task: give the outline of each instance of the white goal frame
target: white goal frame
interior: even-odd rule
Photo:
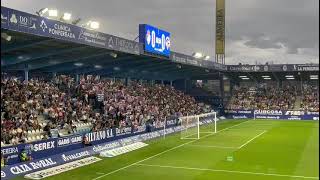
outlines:
[[[207,134],[212,133],[212,134],[217,132],[217,117],[216,112],[212,112],[208,113],[197,115],[180,117],[179,119],[181,123],[181,139],[200,139],[200,133],[205,133]],[[200,118],[203,117],[207,117],[211,116],[213,117],[212,122],[206,124],[214,123],[214,129],[212,129],[212,132],[201,132],[200,129]],[[190,135],[186,136],[184,136],[184,132],[185,133],[192,128],[195,132]],[[193,119],[193,122],[189,122],[190,119]],[[196,135],[196,137],[191,137],[189,136],[193,136]]]

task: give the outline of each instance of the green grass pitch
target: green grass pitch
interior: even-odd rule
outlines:
[[[153,180],[290,180],[319,179],[319,121],[304,121],[244,120],[226,120],[218,123],[218,132],[215,134],[200,133],[200,140],[180,139],[180,133],[169,135],[165,138],[160,138],[146,142],[150,145],[149,146],[114,158],[105,158],[100,162],[77,169],[55,176],[46,179],[50,180],[142,180],[146,179]],[[203,131],[207,127],[201,127]]]

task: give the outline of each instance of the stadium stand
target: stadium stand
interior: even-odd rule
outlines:
[[[151,119],[157,124],[166,117],[191,114],[198,114],[210,111],[210,108],[203,103],[197,103],[194,98],[174,89],[173,87],[164,85],[155,85],[153,86],[141,84],[134,82],[129,86],[125,86],[123,83],[89,76],[81,79],[79,85],[70,76],[57,76],[51,80],[46,80],[38,78],[31,79],[26,83],[14,77],[2,77],[1,80],[1,112],[2,116],[1,121],[1,144],[6,145],[14,145],[20,143],[30,142],[57,136],[51,129],[58,129],[58,134],[60,137],[75,133],[81,134],[94,131],[116,127],[122,129],[126,127],[131,127],[135,128],[144,124]]]
[[[229,102],[226,108],[233,109],[248,109],[285,110],[294,110],[315,111],[319,111],[319,101],[317,98],[317,87],[305,83],[302,89],[298,91],[297,85],[291,85],[287,84],[282,87],[272,86],[274,85],[268,86],[260,85],[248,87],[246,86],[234,86],[234,93]],[[295,108],[296,101],[298,101],[299,94],[302,94],[303,97],[299,109]]]

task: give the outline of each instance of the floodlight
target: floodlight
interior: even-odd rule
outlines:
[[[63,20],[68,21],[71,19],[71,14],[69,13],[64,13],[62,17]]]
[[[91,21],[89,25],[90,28],[93,29],[99,29],[100,24],[98,23],[100,22],[92,21]]]
[[[114,57],[112,58],[117,58],[118,55],[116,53],[112,52],[111,51],[110,56]]]
[[[37,12],[36,13],[40,16],[41,16],[46,13],[49,9],[47,8],[43,8],[41,9]]]
[[[80,67],[78,66],[83,66],[83,63],[74,63],[74,65]]]
[[[11,36],[6,33],[1,33],[1,38],[5,39],[7,41],[11,41],[12,37],[13,36]]]
[[[239,78],[247,78],[247,76],[239,76]]]
[[[58,11],[55,9],[49,9],[48,11],[49,17],[57,17],[58,15]]]
[[[242,78],[242,80],[249,80],[251,78]]]
[[[100,65],[95,65],[94,67],[97,69],[101,69],[103,67]]]
[[[295,76],[291,75],[287,75],[284,77],[289,78],[293,78]]]
[[[210,55],[209,57],[208,55],[204,57],[204,60],[209,60],[210,59]]]
[[[318,75],[310,75],[310,79],[313,80],[317,80],[318,79]]]
[[[198,59],[203,57],[203,54],[199,52],[194,52],[196,53],[193,53],[192,57],[193,55],[193,57]]]

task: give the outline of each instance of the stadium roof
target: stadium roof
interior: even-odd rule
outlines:
[[[79,44],[46,37],[42,37],[8,30],[2,30],[2,33],[6,33],[11,35],[13,40],[7,41],[1,38],[1,56],[2,62],[1,67],[3,71],[20,71],[27,68],[31,72],[53,72],[65,74],[93,74],[116,77],[127,77],[145,79],[172,80],[190,78],[212,78],[217,72],[211,70],[191,65],[180,65],[172,61],[146,55],[138,55],[88,46],[88,45]]]

